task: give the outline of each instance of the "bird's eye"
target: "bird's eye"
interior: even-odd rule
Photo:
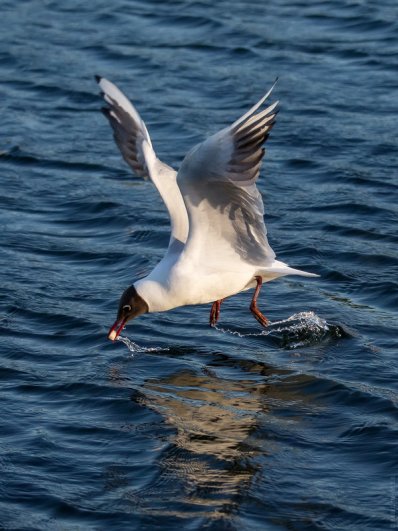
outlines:
[[[125,305],[121,308],[126,311],[131,311],[131,309],[132,309],[130,305]]]

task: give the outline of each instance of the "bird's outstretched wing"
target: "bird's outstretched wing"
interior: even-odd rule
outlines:
[[[103,77],[95,76],[102,91],[103,97],[108,106],[101,109],[107,118],[114,132],[114,139],[119,148],[124,159],[138,176],[149,177],[159,192],[168,210],[171,222],[171,236],[168,250],[180,249],[182,244],[185,244],[188,232],[188,217],[182,196],[176,181],[177,174],[175,170],[158,159],[155,153],[145,124],[134,107],[124,94],[112,83]]]
[[[184,253],[192,255],[199,262],[202,256],[210,266],[218,269],[239,267],[242,262],[258,266],[271,265],[276,255],[268,244],[263,216],[264,212],[263,201],[256,184],[264,152],[263,146],[275,121],[277,101],[261,111],[261,106],[271,93],[274,86],[263,98],[246,113],[231,125],[210,137],[190,151],[184,160],[178,173],[177,181],[181,190],[189,216],[189,233]]]

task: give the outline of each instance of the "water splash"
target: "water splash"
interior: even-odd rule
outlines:
[[[324,319],[316,315],[313,311],[296,313],[284,320],[270,322],[267,328],[256,332],[244,332],[216,326],[214,328],[220,332],[227,334],[234,335],[242,338],[268,336],[284,348],[291,349],[296,349],[301,347],[313,345],[329,339],[335,339],[350,335],[341,326],[329,323]],[[122,336],[118,336],[117,340],[123,342],[132,354],[150,352],[157,352],[171,349],[162,347],[144,347],[137,344],[127,337]]]
[[[219,331],[242,337],[250,337],[269,336],[274,339],[284,347],[289,349],[293,349],[318,343],[327,338],[340,338],[347,334],[340,326],[327,323],[327,321],[318,316],[313,312],[302,312],[295,314],[284,320],[271,322],[267,328],[255,333],[244,333],[234,330],[227,329],[216,326],[215,328]]]
[[[119,335],[117,338],[118,341],[122,341],[127,347],[132,354],[133,358],[135,353],[152,352],[158,351],[161,350],[166,350],[159,347],[143,347],[134,342],[127,337],[126,337]]]

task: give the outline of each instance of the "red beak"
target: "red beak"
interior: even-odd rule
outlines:
[[[116,320],[115,322],[110,329],[107,336],[109,340],[114,341],[116,340],[122,331],[126,324],[127,319],[119,319],[121,320]]]

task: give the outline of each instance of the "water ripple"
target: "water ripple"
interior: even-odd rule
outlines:
[[[311,529],[388,530],[396,524],[395,448],[398,401],[396,343],[397,274],[396,127],[397,16],[395,0],[373,3],[332,0],[321,3],[286,0],[263,2],[120,0],[21,2],[3,1],[0,50],[2,134],[0,141],[0,216],[1,236],[0,379],[2,388],[0,452],[0,529],[176,529]],[[178,308],[171,312],[143,316],[129,324],[120,342],[108,342],[105,335],[115,316],[120,291],[155,266],[168,242],[169,221],[160,199],[149,183],[133,176],[122,161],[103,116],[93,77],[97,73],[113,79],[130,95],[147,124],[159,157],[177,168],[188,149],[208,135],[232,122],[262,95],[278,75],[277,96],[283,106],[270,139],[259,187],[264,196],[269,238],[279,257],[293,266],[320,273],[320,279],[287,278],[264,285],[259,304],[272,323],[263,330],[250,314],[248,292],[224,301],[218,328],[208,327],[209,306]]]

